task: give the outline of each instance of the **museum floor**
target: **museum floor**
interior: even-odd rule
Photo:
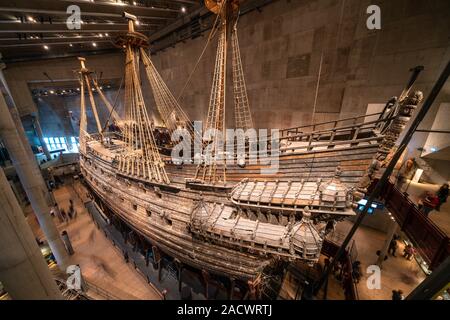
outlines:
[[[59,206],[67,211],[69,204],[69,199],[73,200],[77,214],[77,218],[68,223],[60,223],[57,218],[53,218],[60,231],[67,230],[75,252],[70,258],[72,263],[80,265],[84,277],[92,289],[98,289],[87,293],[94,298],[103,299],[119,299],[123,300],[148,299],[154,300],[162,298],[159,292],[146,282],[144,278],[139,274],[135,270],[131,265],[125,262],[121,253],[104,235],[101,231],[97,229],[79,197],[71,185],[65,185],[55,190],[54,194]],[[34,232],[41,237],[42,235],[34,215],[29,215],[28,220]],[[110,297],[106,297],[106,292]]]
[[[69,206],[69,199],[73,200],[78,214],[76,219],[68,223],[61,223],[55,218],[59,231],[67,230],[76,254],[71,256],[71,262],[80,265],[84,277],[92,287],[101,289],[90,293],[94,298],[103,299],[161,299],[161,294],[146,281],[130,264],[125,262],[121,253],[101,231],[97,229],[72,184],[68,183],[54,191],[55,197],[60,207],[67,210]],[[425,275],[419,267],[415,260],[409,261],[402,257],[403,245],[401,243],[396,257],[389,256],[382,266],[381,290],[369,290],[366,285],[367,276],[364,272],[368,266],[375,263],[377,257],[375,252],[381,248],[385,239],[385,234],[369,227],[361,226],[354,237],[358,254],[356,259],[362,262],[363,277],[357,285],[358,296],[360,300],[371,299],[391,299],[392,290],[401,289],[406,295],[424,279]],[[343,299],[343,294],[338,281],[332,275],[329,280],[328,299]],[[342,235],[346,234],[353,224],[347,220],[338,224],[336,231]],[[36,235],[42,235],[33,214],[28,214],[28,220]],[[111,296],[106,297],[105,291]]]

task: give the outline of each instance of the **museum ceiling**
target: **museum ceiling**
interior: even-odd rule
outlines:
[[[213,16],[209,10],[203,5],[203,0],[52,0],[16,0],[12,1],[0,0],[0,52],[4,62],[13,62],[38,59],[69,57],[81,54],[85,55],[107,53],[119,50],[115,45],[116,36],[127,29],[127,23],[123,16],[123,12],[127,12],[138,17],[135,29],[149,37],[152,51],[157,51],[174,45],[178,43],[201,35],[211,27]],[[258,10],[274,0],[245,0],[242,4],[240,13],[241,15],[256,9]],[[69,6],[78,6],[80,19],[76,20],[78,12]]]
[[[22,60],[32,58],[69,56],[80,52],[91,54],[117,50],[114,44],[114,40],[118,33],[127,29],[126,21],[122,16],[124,10],[138,17],[137,31],[149,36],[169,25],[180,18],[186,18],[191,13],[201,8],[201,0],[140,0],[132,1],[110,0],[42,0],[38,1],[22,0],[9,1],[1,0],[0,5],[0,50],[4,60]],[[68,25],[67,20],[77,12],[68,7],[76,5],[80,10],[80,29],[76,24]]]

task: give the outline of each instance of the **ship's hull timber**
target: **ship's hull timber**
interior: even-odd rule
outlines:
[[[91,189],[110,210],[137,232],[142,235],[168,255],[175,258],[195,268],[204,269],[216,274],[235,277],[241,279],[251,279],[261,272],[263,267],[270,263],[270,258],[234,250],[206,242],[191,235],[188,230],[188,226],[190,219],[190,209],[195,199],[195,193],[186,192],[182,191],[176,194],[162,191],[160,195],[149,189],[145,192],[135,183],[129,184],[123,181],[119,182],[113,178],[105,178],[104,176],[108,169],[104,163],[93,158],[89,158],[93,162],[90,166],[85,160],[81,160],[82,171]],[[139,192],[133,196],[130,191],[131,188]],[[170,221],[165,221],[166,217],[170,217]],[[103,186],[111,186],[112,190],[107,188]],[[149,217],[147,211],[151,212]]]
[[[239,246],[216,244],[209,239],[196,236],[189,230],[192,208],[201,195],[209,201],[234,206],[225,192],[213,192],[193,190],[185,187],[185,179],[193,178],[197,165],[191,164],[179,166],[167,162],[166,168],[173,190],[167,190],[143,183],[136,179],[119,175],[114,165],[112,156],[101,147],[97,149],[91,145],[86,153],[81,156],[80,165],[87,182],[94,193],[114,214],[168,255],[175,258],[195,268],[204,269],[213,273],[246,280],[255,278],[274,258],[269,254],[264,255],[252,250],[246,250]],[[264,180],[298,181],[302,179],[314,181],[319,178],[324,180],[332,178],[337,166],[341,167],[343,184],[353,186],[362,176],[378,146],[376,142],[358,147],[350,147],[337,150],[323,150],[312,152],[290,152],[282,153],[279,158],[279,172],[274,175],[261,175],[261,168],[269,165],[247,165],[244,169],[236,165],[227,169],[228,180],[233,184],[245,179]],[[267,223],[282,223],[269,217]]]

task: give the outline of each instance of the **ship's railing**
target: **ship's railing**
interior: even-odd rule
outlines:
[[[285,141],[288,146],[280,148],[281,152],[301,152],[317,150],[338,149],[338,148],[353,147],[363,144],[368,145],[375,143],[381,140],[383,136],[377,133],[376,130],[380,120],[375,120],[362,123],[338,127],[328,130],[322,130],[311,132],[300,132],[292,133],[287,136],[281,138],[280,141]]]
[[[380,125],[393,119],[395,117],[385,118],[380,118],[381,112],[364,115],[302,126],[283,129],[279,131],[280,151],[281,154],[303,152],[331,150],[334,149],[341,149],[363,145],[370,145],[375,144],[382,139],[383,135],[379,133]],[[272,137],[268,136],[267,141],[268,148],[271,148]],[[369,120],[374,118],[376,120]]]
[[[280,130],[280,139],[288,139],[302,133],[312,133],[318,131],[332,131],[340,127],[344,127],[353,126],[359,123],[364,124],[364,119],[379,116],[383,113],[379,112],[380,113],[375,113],[346,118],[329,121],[295,127],[287,128]],[[386,121],[389,119],[378,119],[373,122],[377,122],[377,123]]]

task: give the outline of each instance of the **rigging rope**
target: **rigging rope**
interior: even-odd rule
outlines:
[[[108,117],[108,118],[105,123],[104,127],[102,131],[102,133],[105,131],[107,126],[110,121],[112,115],[117,105],[118,98],[120,93],[123,86],[124,78],[125,78],[125,74],[124,74],[121,79],[120,85],[119,86],[119,90],[118,90],[114,100],[113,106]]]
[[[220,14],[222,11],[224,6],[225,5],[221,4],[221,7],[218,14],[217,14],[210,33],[209,34],[207,41],[197,61],[186,82],[179,94],[177,98],[177,101],[179,101],[184,92],[186,88],[190,82],[194,73],[196,70],[208,46],[212,39],[215,35],[217,30],[216,26],[219,20]]]

